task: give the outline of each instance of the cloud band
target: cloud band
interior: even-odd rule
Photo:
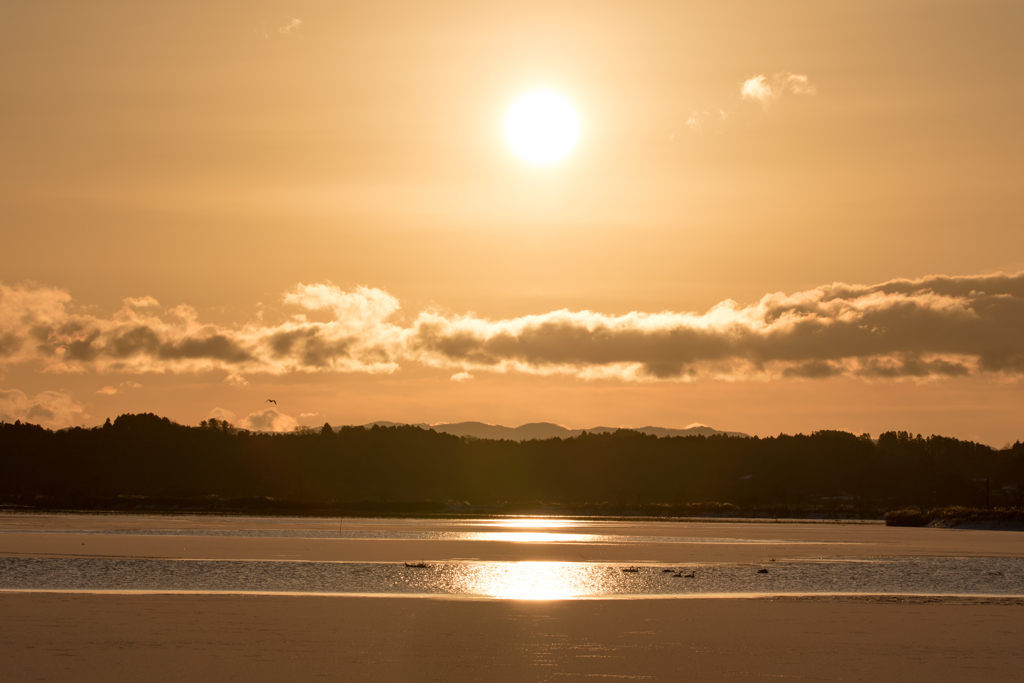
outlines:
[[[455,371],[461,380],[474,371],[511,372],[641,381],[728,379],[826,378],[847,375],[875,378],[936,378],[997,373],[1015,378],[1024,373],[1024,273],[960,277],[933,276],[916,280],[895,280],[871,286],[835,284],[793,294],[774,293],[746,307],[728,299],[704,313],[634,312],[619,316],[564,310],[503,320],[425,310],[404,324],[398,319],[399,301],[383,290],[361,287],[346,292],[329,283],[297,286],[283,296],[283,305],[299,312],[278,325],[255,323],[233,328],[201,323],[188,305],[163,310],[153,298],[130,299],[110,318],[79,312],[67,292],[45,287],[0,285],[0,365],[35,362],[50,372],[144,373],[226,371],[236,378],[255,373],[330,372],[390,373],[407,363]],[[330,319],[319,323],[307,318],[313,313]]]

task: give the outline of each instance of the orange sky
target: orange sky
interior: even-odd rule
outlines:
[[[949,434],[997,445],[1023,437],[1024,318],[1024,160],[1021,6],[1018,2],[783,3],[589,2],[569,3],[102,2],[24,3],[9,10],[0,53],[0,136],[0,417],[58,425],[93,424],[125,411],[154,411],[193,424],[218,410],[241,424],[270,397],[278,399],[278,426],[394,420],[684,427],[693,422],[761,435],[828,428]],[[563,162],[537,169],[515,157],[501,133],[504,115],[518,95],[543,86],[573,101],[583,127],[578,145]],[[744,96],[744,84],[757,78],[770,91]]]

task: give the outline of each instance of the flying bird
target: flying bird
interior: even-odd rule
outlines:
[[[269,402],[274,404],[277,405],[277,401],[273,399],[268,399],[264,402]]]

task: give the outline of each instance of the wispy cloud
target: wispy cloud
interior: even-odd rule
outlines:
[[[806,74],[784,72],[775,74],[770,78],[763,74],[753,76],[742,81],[739,88],[739,101],[731,103],[737,105],[741,102],[753,102],[760,105],[762,113],[767,112],[773,104],[786,95],[803,96],[815,96],[817,91]],[[684,128],[694,133],[720,133],[735,121],[742,121],[751,117],[751,113],[740,106],[740,110],[728,111],[722,107],[700,108],[693,109],[679,128],[669,136],[670,140],[677,138]],[[725,105],[731,109],[732,105]]]
[[[718,379],[822,379],[846,375],[878,379],[906,377],[929,378],[995,374],[1017,378],[1024,375],[1024,273],[959,277],[939,276],[866,285],[832,284],[793,294],[774,293],[746,306],[727,299],[706,312],[633,312],[623,315],[561,310],[508,319],[488,319],[471,314],[455,315],[439,310],[421,311],[404,324],[397,320],[399,301],[383,290],[363,286],[347,292],[329,283],[299,285],[282,295],[282,305],[294,313],[276,326],[259,321],[235,328],[200,322],[189,307],[140,311],[128,304],[109,318],[78,311],[66,291],[42,287],[0,285],[0,366],[33,362],[50,372],[184,373],[226,371],[229,383],[245,383],[245,375],[320,372],[392,373],[405,363],[452,370],[452,381],[468,380],[477,372],[553,374],[634,381]]]
[[[282,35],[288,36],[296,34],[300,29],[303,23],[302,20],[294,17],[287,17],[284,21],[278,28],[278,33]]]
[[[276,21],[272,20],[265,20],[258,24],[254,29],[256,35],[265,39],[270,39],[273,37],[280,39],[292,38],[302,40],[302,30],[304,23],[301,19],[294,17],[285,17]]]
[[[785,72],[773,75],[771,81],[764,75],[756,75],[742,82],[740,89],[741,99],[758,102],[766,108],[786,94],[802,96],[812,96],[816,94],[816,88],[810,84],[808,75]]]
[[[716,111],[704,110],[693,110],[685,122],[686,127],[695,132],[700,132],[709,131],[720,132],[724,124],[728,118],[728,113],[724,110],[720,109]],[[677,133],[673,133],[671,137],[674,138]]]
[[[113,395],[121,393],[126,389],[134,389],[141,388],[142,385],[133,381],[126,381],[119,384],[120,388],[112,386],[105,386],[95,392],[96,394],[103,395]]]

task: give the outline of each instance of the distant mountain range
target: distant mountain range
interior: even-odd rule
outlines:
[[[498,425],[491,425],[479,422],[462,422],[433,424],[419,423],[410,425],[458,436],[468,436],[482,439],[524,441],[533,439],[568,438],[578,436],[584,432],[591,433],[614,433],[619,428],[607,427],[596,427],[588,429],[569,429],[560,425],[542,422],[525,424],[515,428]],[[629,429],[658,437],[703,435],[707,436],[719,434],[737,437],[749,437],[745,433],[720,431],[703,425],[696,425],[683,429],[675,429],[649,426]],[[407,424],[383,421],[378,421],[363,426],[369,428],[375,425],[389,427]]]

